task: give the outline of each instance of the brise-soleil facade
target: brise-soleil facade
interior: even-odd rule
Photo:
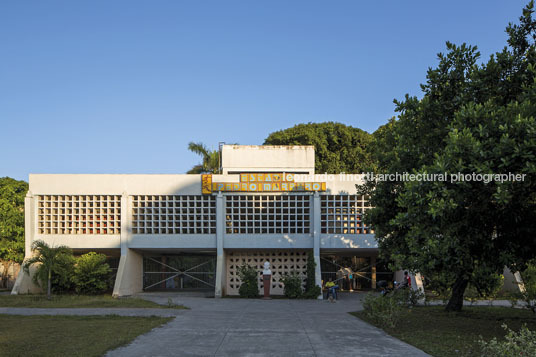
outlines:
[[[239,294],[238,268],[245,263],[259,270],[259,292],[262,287],[262,266],[265,261],[270,261],[272,272],[272,295],[283,294],[282,276],[294,271],[305,279],[307,260],[311,251],[316,263],[316,283],[321,286],[321,280],[340,278],[345,270],[352,270],[348,289],[375,288],[377,280],[392,273],[377,259],[378,249],[373,230],[363,223],[363,215],[369,207],[366,197],[356,194],[356,179],[347,180],[338,175],[314,175],[314,148],[310,146],[253,146],[223,145],[221,149],[221,174],[203,175],[177,174],[31,174],[29,180],[29,191],[25,201],[26,258],[31,256],[31,243],[40,239],[52,246],[67,245],[77,254],[94,251],[106,254],[115,274],[114,296],[124,296],[153,290],[200,290],[212,292],[216,297]],[[24,293],[38,290],[28,274],[20,273],[13,293]]]

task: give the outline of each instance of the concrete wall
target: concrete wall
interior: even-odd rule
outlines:
[[[320,237],[320,249],[357,249],[364,248],[377,249],[378,245],[376,240],[374,234],[350,234],[346,235],[340,234],[321,234]]]
[[[161,175],[159,174],[100,174],[29,174],[29,189],[33,195],[45,194],[54,195],[67,195],[71,194],[90,195],[94,194],[105,195],[121,195],[124,191],[131,195],[170,195],[174,194],[195,195],[201,195],[201,182],[200,175],[172,174]]]
[[[314,174],[315,158],[313,146],[268,146],[246,145],[222,145],[222,167],[224,175],[230,172],[301,172]]]

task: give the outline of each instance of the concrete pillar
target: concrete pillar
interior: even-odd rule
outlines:
[[[377,281],[376,274],[376,258],[377,257],[373,256],[371,258],[371,270],[372,274],[371,275],[371,279],[372,289],[376,289],[376,279]]]
[[[25,260],[31,257],[33,253],[31,248],[36,233],[37,219],[37,200],[29,190],[25,198]],[[11,294],[38,293],[42,292],[42,290],[38,285],[34,284],[31,277],[35,273],[36,267],[34,266],[30,267],[30,274],[26,273],[21,265],[21,269],[14,284]]]
[[[224,280],[225,278],[225,265],[224,242],[225,216],[224,202],[223,201],[224,198],[221,192],[219,192],[216,197],[216,242],[217,254],[216,267],[215,290],[215,298],[221,298],[223,294],[223,287],[225,284]]]
[[[320,196],[318,192],[315,192],[313,196],[313,208],[312,212],[313,216],[313,254],[316,265],[315,270],[315,282],[317,286],[322,286],[321,270],[320,251],[320,244],[321,222],[321,209]],[[317,298],[319,299],[323,299],[323,293]]]
[[[129,244],[132,234],[132,226],[131,199],[126,192],[123,192],[121,199],[121,230],[120,237],[121,255],[113,292],[113,297],[128,296],[143,291],[143,256],[139,253],[129,248]]]
[[[128,248],[126,254],[122,254],[120,260],[113,292],[113,297],[129,296],[134,294],[143,290],[143,257],[140,253]]]
[[[519,293],[519,292],[523,292],[525,291],[525,287],[523,281],[519,272],[512,273],[507,267],[505,267],[503,272],[504,280],[504,284],[502,290],[507,291]]]

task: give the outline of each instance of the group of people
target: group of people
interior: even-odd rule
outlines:
[[[329,281],[323,284],[327,291],[327,299],[331,302],[335,302],[337,299],[337,290],[339,289],[339,285],[332,279],[334,278],[329,278]],[[411,288],[411,277],[407,271],[405,271],[403,281],[400,283],[394,282],[394,290],[398,289]],[[381,289],[382,295],[388,294],[389,290],[387,281],[383,280],[379,281],[377,287]],[[340,279],[335,280],[339,281]]]

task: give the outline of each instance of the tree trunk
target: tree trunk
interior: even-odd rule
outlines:
[[[48,272],[48,276],[47,291],[47,299],[51,300],[51,268]]]
[[[458,312],[462,310],[464,293],[467,287],[469,280],[463,275],[458,276],[452,287],[452,292],[451,297],[446,307],[446,311],[453,312]]]

